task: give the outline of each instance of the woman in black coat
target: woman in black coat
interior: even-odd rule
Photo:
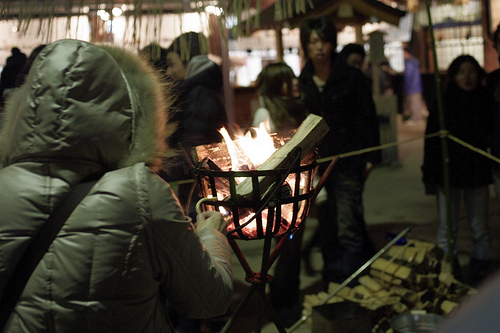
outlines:
[[[472,231],[473,245],[471,257],[471,271],[473,275],[468,282],[475,284],[485,274],[490,258],[490,238],[488,230],[489,210],[489,190],[488,185],[492,183],[491,163],[486,157],[452,140],[448,140],[452,230],[451,231],[452,238],[448,240],[448,233],[441,144],[439,136],[425,139],[423,174],[423,180],[426,186],[427,194],[436,193],[438,198],[439,222],[437,241],[447,253],[449,240],[455,255],[461,202],[463,198],[468,221]],[[484,71],[473,57],[468,55],[460,55],[452,62],[448,70],[448,81],[443,94],[443,105],[446,130],[452,135],[482,150],[486,150],[490,147],[493,133],[493,99],[482,84],[485,75]],[[435,105],[430,111],[426,130],[426,134],[434,133],[440,131],[438,111]]]

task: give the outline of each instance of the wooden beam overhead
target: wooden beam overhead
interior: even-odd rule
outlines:
[[[312,17],[324,16],[331,16],[333,21],[340,25],[351,24],[363,24],[375,18],[397,26],[401,18],[406,15],[406,12],[387,5],[377,0],[312,0],[306,2],[307,4],[305,13],[296,13],[290,18],[283,19],[277,18],[276,11],[276,3],[261,11],[259,19],[260,21],[259,27],[254,30],[268,29],[272,29],[278,26],[282,26],[286,24],[293,28],[299,27],[304,19]],[[342,15],[338,15],[340,9],[344,4],[352,7],[353,13],[353,17],[342,17]]]

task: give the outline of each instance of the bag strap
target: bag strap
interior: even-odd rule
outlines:
[[[89,192],[98,180],[93,179],[88,181],[85,180],[73,187],[65,198],[42,226],[37,234],[31,241],[19,261],[6,285],[0,301],[0,332],[2,332],[22,293],[27,283],[33,272],[49,248],[51,244],[66,221],[76,207]]]

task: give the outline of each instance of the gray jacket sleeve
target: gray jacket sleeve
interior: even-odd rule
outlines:
[[[223,314],[227,311],[232,300],[232,271],[231,250],[226,236],[212,228],[205,228],[198,233],[189,218],[185,217],[175,197],[170,193],[159,191],[164,193],[160,198],[152,198],[153,210],[152,234],[154,243],[153,248],[156,253],[154,260],[158,271],[160,287],[170,305],[181,315],[194,318],[208,318]]]

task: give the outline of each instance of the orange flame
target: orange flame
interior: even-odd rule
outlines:
[[[230,166],[226,164],[227,170],[238,171],[254,170],[265,161],[277,150],[279,146],[285,144],[286,138],[276,138],[276,136],[269,133],[269,121],[260,123],[259,127],[253,127],[244,134],[235,135],[234,141],[226,129],[222,128],[220,132],[224,139],[230,159]],[[277,235],[282,234],[288,230],[289,224],[293,219],[293,204],[286,204],[281,207],[281,216],[274,216],[280,226]],[[257,218],[245,226],[241,231],[246,235],[253,237],[257,236]],[[243,225],[252,218],[256,214],[249,211],[248,215],[244,214],[240,217],[237,225]],[[267,208],[262,211],[262,230],[266,234],[268,214]],[[285,182],[290,187],[291,195],[294,195],[295,181],[295,177],[289,176]],[[218,200],[223,201],[228,192],[223,189],[218,189],[217,194]],[[228,231],[236,229],[235,221],[230,221],[228,225]],[[223,207],[219,206],[220,212],[224,215],[230,215],[232,214]],[[301,183],[305,181],[306,177],[301,177]],[[299,210],[301,211],[306,208],[301,206]],[[244,179],[236,179],[237,183]]]
[[[268,159],[276,150],[273,139],[266,129],[265,123],[263,121],[258,128],[254,127],[252,128],[243,135],[237,135],[234,141],[230,138],[229,134],[225,128],[221,128],[220,132],[226,143],[231,160],[231,170],[235,171],[240,170],[253,170]]]

